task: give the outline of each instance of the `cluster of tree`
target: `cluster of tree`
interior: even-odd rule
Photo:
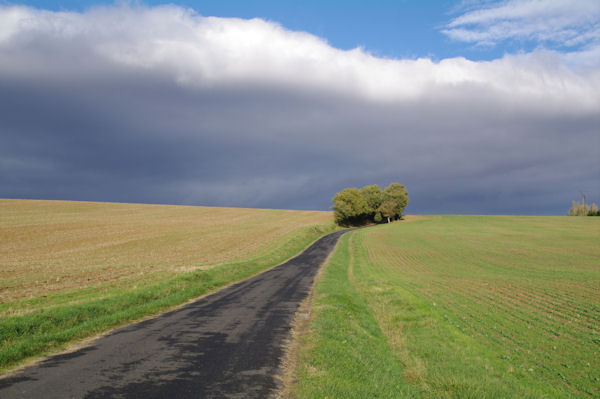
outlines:
[[[347,188],[337,193],[332,199],[333,203],[334,216],[336,223],[342,226],[357,226],[372,223],[380,223],[393,220],[401,219],[405,208],[409,202],[408,194],[404,185],[397,183],[392,183],[383,190],[377,185],[371,185],[360,188]]]
[[[570,216],[600,216],[600,211],[597,205],[594,203],[590,206],[584,203],[580,203],[576,201],[572,201],[572,207],[569,209],[568,214]]]

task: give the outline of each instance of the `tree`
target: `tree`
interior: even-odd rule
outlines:
[[[365,202],[367,207],[367,213],[370,218],[374,218],[377,212],[377,211],[383,200],[383,192],[378,185],[370,185],[360,188],[359,192],[361,196]]]
[[[367,205],[363,198],[360,194],[358,189],[354,188],[346,188],[334,196],[333,201],[334,217],[336,222],[340,225],[353,225],[362,224],[365,215],[367,211]]]
[[[396,217],[396,203],[389,199],[385,199],[382,203],[378,209],[378,210],[383,216],[387,218],[387,222],[390,223],[391,219]]]
[[[409,202],[409,198],[405,186],[401,184],[397,183],[392,183],[383,191],[383,198],[382,205],[386,202],[386,210],[393,210],[393,215],[389,216],[389,217],[401,219],[405,208]],[[387,217],[385,213],[383,215]]]
[[[590,207],[585,203],[580,203],[577,201],[572,201],[572,207],[569,209],[568,214],[570,216],[600,216],[600,211],[599,213],[598,206],[593,202]]]
[[[388,223],[393,219],[401,218],[405,208],[409,200],[405,186],[398,183],[391,183],[383,192],[378,185],[371,185],[360,188],[347,188],[336,194],[332,200],[333,202],[334,215],[336,223],[343,226],[354,226],[363,225],[369,223],[381,223],[384,217],[387,218]]]

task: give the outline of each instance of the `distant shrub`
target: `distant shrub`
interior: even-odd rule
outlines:
[[[382,212],[376,212],[374,217],[373,220],[376,223],[381,223],[383,219],[381,213]]]
[[[568,216],[600,216],[600,212],[598,206],[593,202],[590,207],[586,204],[583,204],[573,200],[572,205],[568,212]]]

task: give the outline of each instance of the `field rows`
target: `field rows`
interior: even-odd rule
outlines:
[[[355,231],[348,240],[352,263],[348,268],[349,281],[369,305],[374,317],[403,370],[403,380],[419,391],[413,397],[440,398],[483,398],[600,397],[600,248],[596,243],[600,235],[600,222],[591,218],[450,216],[410,217],[404,222]],[[388,397],[403,397],[390,393]]]
[[[564,237],[562,243],[541,241],[542,232],[526,237],[518,230],[529,231],[528,218],[514,218],[512,227],[503,229],[491,217],[489,223],[469,224],[469,236],[461,235],[460,225],[448,230],[446,236],[428,237],[426,229],[396,236],[399,245],[390,245],[390,234],[387,245],[381,245],[382,239],[377,232],[365,235],[365,246],[369,249],[370,261],[376,267],[384,267],[386,275],[400,275],[399,282],[412,281],[411,292],[433,303],[458,330],[492,347],[504,358],[554,385],[564,386],[567,391],[590,393],[600,385],[598,381],[600,365],[598,360],[600,331],[598,304],[600,296],[600,267],[598,250],[592,244],[596,226],[583,233],[577,231],[582,226],[573,226],[572,234]],[[405,255],[407,242],[413,239],[425,248],[425,253]],[[504,234],[492,240],[488,237],[482,239],[491,229]],[[567,220],[556,218],[563,230]],[[471,270],[470,277],[464,274],[465,267]],[[552,231],[551,226],[546,226],[545,231]],[[528,241],[532,251],[526,251]],[[480,234],[472,236],[476,228]],[[534,225],[541,223],[533,218]],[[554,278],[547,271],[552,270]]]

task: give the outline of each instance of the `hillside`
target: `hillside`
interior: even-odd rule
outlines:
[[[3,200],[0,205],[0,369],[69,342],[172,306],[275,265],[294,255],[324,233],[334,229],[331,212],[273,210],[55,201]]]

